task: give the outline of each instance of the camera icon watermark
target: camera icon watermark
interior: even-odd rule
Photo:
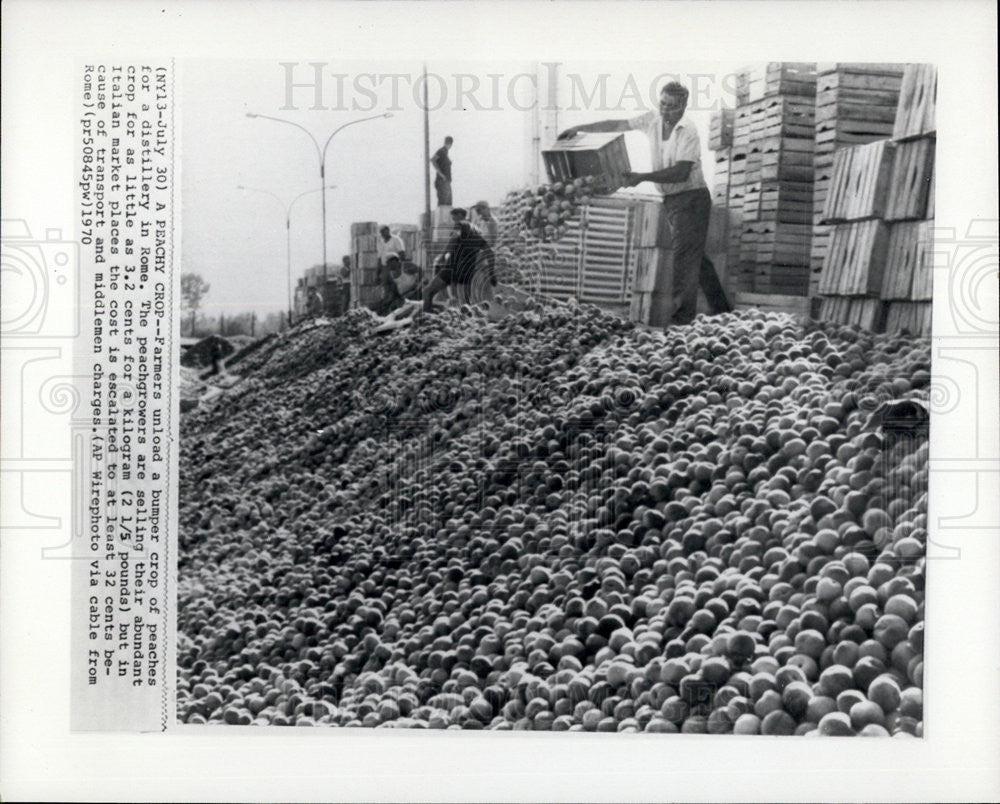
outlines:
[[[993,219],[973,219],[962,236],[956,228],[938,227],[933,230],[933,268],[945,274],[951,323],[938,329],[939,322],[935,322],[935,334],[980,335],[995,335],[1000,333],[997,302],[997,285],[1000,272],[1000,228],[1000,221]]]
[[[0,220],[0,270],[2,274],[4,303],[0,332],[5,337],[58,338],[76,337],[81,329],[78,303],[79,281],[79,243],[63,239],[61,229],[46,229],[44,239],[34,238],[26,222],[21,219]]]

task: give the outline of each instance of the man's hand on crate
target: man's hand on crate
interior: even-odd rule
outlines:
[[[558,135],[557,140],[567,140],[576,137],[579,132],[579,129],[572,127],[566,129]]]
[[[625,187],[632,187],[637,185],[646,180],[645,174],[631,171],[627,171],[622,174],[623,183]]]

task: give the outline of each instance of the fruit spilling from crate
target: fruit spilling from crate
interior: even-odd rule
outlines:
[[[535,189],[527,189],[508,193],[504,203],[514,205],[520,212],[519,221],[523,229],[528,231],[541,242],[554,242],[566,233],[570,219],[577,214],[580,207],[590,202],[594,189],[595,177],[586,176],[563,182],[559,181],[542,185]]]
[[[239,393],[226,393],[182,420],[177,666],[179,719],[187,723],[586,731],[909,736],[922,734],[922,665],[928,447],[926,430],[872,416],[886,399],[926,400],[929,384],[929,342],[756,311],[700,318],[691,326],[653,333],[586,306],[525,300],[522,311],[470,328],[471,309],[421,317],[412,327],[373,339],[371,318],[358,313],[272,339],[236,363],[243,377]]]

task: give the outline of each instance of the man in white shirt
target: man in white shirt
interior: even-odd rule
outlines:
[[[381,266],[386,266],[388,255],[392,254],[397,256],[401,259],[405,259],[405,246],[398,234],[392,234],[389,226],[382,226],[380,229],[380,236],[376,242],[379,262]]]
[[[650,111],[631,119],[601,121],[568,129],[560,135],[560,139],[570,138],[578,132],[621,132],[641,129],[649,138],[653,170],[647,173],[630,173],[626,175],[626,186],[633,186],[644,181],[652,181],[663,195],[665,212],[670,230],[670,245],[674,265],[672,321],[678,324],[689,324],[695,316],[700,274],[711,211],[711,196],[702,173],[700,140],[696,128],[685,114],[689,91],[678,82],[669,82],[660,91],[658,111]]]

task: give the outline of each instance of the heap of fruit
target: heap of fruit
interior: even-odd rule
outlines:
[[[520,207],[520,224],[541,242],[554,242],[560,239],[568,230],[569,221],[577,214],[579,207],[587,204],[594,193],[598,178],[591,176],[586,176],[563,182],[542,185],[535,189],[527,189],[510,193],[504,203],[514,203]]]
[[[241,360],[242,384],[182,420],[178,669],[178,718],[187,723],[820,735],[921,735],[927,480],[927,436],[872,432],[870,414],[884,398],[927,398],[929,342],[756,312],[716,316],[662,333],[645,331],[588,307],[535,304],[498,322],[469,325],[470,309],[423,318],[412,328],[374,339],[362,314],[277,337]]]

